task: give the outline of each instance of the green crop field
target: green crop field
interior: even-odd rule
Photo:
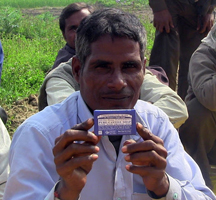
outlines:
[[[48,6],[49,7],[58,7],[65,6],[71,3],[77,2],[79,1],[73,0],[43,0],[45,1],[39,0],[33,0],[35,1],[29,0],[9,0],[11,1],[5,0],[1,0],[0,3],[0,7],[5,6],[9,6],[19,8],[32,8]],[[117,4],[118,3],[127,5],[134,4],[147,5],[149,1],[145,0],[133,0],[135,1],[129,0],[99,0],[101,1],[95,0],[83,0],[82,2],[90,3],[92,4],[99,3],[108,6],[113,6]]]

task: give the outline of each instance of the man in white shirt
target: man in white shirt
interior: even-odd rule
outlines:
[[[110,8],[97,11],[84,19],[77,31],[76,46],[77,53],[73,60],[73,75],[80,86],[80,92],[75,92],[62,103],[47,107],[24,122],[14,134],[10,152],[10,160],[11,172],[6,187],[4,200],[50,199],[75,200],[108,200],[112,199],[125,200],[178,199],[212,199],[216,199],[215,195],[205,184],[198,166],[184,150],[177,132],[164,112],[155,106],[144,101],[138,100],[145,71],[145,61],[144,53],[146,46],[146,34],[143,26],[134,15]],[[130,135],[104,136],[100,137],[94,134],[94,128],[93,111],[97,109],[132,109],[136,109],[136,134]]]
[[[156,76],[152,74],[150,70],[146,69],[145,73],[145,77],[143,83],[141,87],[140,95],[140,99],[146,101],[150,102],[155,105],[162,109],[168,116],[171,122],[175,128],[179,128],[185,121],[188,117],[187,107],[184,102],[176,92],[166,85],[160,82]],[[61,63],[58,67],[52,70],[46,77],[40,89],[39,102],[39,110],[44,109],[47,105],[51,105],[59,103],[76,91],[79,90],[79,85],[73,77],[72,72],[72,58],[65,62]]]
[[[93,11],[93,7],[87,4],[83,3],[73,3],[64,8],[62,11],[59,21],[60,28],[65,39],[67,43],[59,52],[52,69],[46,77],[42,86],[41,86],[39,98],[39,110],[41,110],[47,106],[52,104],[59,103],[70,95],[75,91],[79,90],[79,87],[77,83],[72,74],[71,57],[75,55],[75,39],[76,31],[82,19],[89,15]],[[175,128],[179,128],[186,120],[188,117],[187,108],[184,102],[177,93],[162,83],[154,76],[150,70],[146,70],[145,78],[141,90],[140,99],[150,102],[162,109],[169,117]]]

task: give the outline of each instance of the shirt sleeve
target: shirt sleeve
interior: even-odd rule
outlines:
[[[215,69],[216,63],[216,51],[204,44],[201,44],[199,47],[192,56],[190,61],[189,68],[189,74],[192,88],[195,95],[199,102],[208,109],[212,111],[216,111],[216,67]]]
[[[211,200],[216,200],[216,197],[212,191],[206,186],[200,169],[197,164],[185,150],[182,144],[177,131],[169,121],[167,116],[162,110],[150,105],[148,110],[148,105],[140,104],[140,109],[137,104],[136,110],[140,110],[139,115],[144,119],[147,114],[148,119],[146,123],[147,128],[155,135],[163,140],[164,147],[167,151],[166,164],[165,173],[167,174],[169,182],[169,188],[166,197],[157,198],[161,200],[165,198],[167,200]],[[147,194],[153,199],[157,199],[156,195]]]
[[[65,99],[74,92],[75,92],[74,88],[66,81],[60,78],[59,78],[53,77],[55,78],[51,78],[47,81],[46,85],[47,101],[48,105],[52,105],[58,103],[59,103]]]
[[[9,150],[11,142],[8,132],[1,119],[0,120],[0,199],[4,198],[3,197],[4,190],[9,173],[9,163],[8,165]]]
[[[164,146],[168,152],[167,161],[166,171],[170,184],[168,192],[165,199],[182,200],[198,200],[210,199],[215,200],[216,198],[213,192],[206,186],[200,169],[196,162],[192,159],[190,155],[185,151],[180,139],[177,131],[173,129],[173,128],[167,120],[161,124],[158,130],[158,136],[162,138],[164,142]],[[155,132],[157,131],[152,131]]]
[[[44,200],[56,200],[54,196],[55,189],[57,182],[54,187],[52,189],[48,194]]]
[[[186,120],[188,116],[187,108],[184,102],[176,92],[174,91],[169,87],[161,83],[157,78],[157,77],[152,74],[147,69],[145,75],[143,85],[142,83],[140,98],[141,99],[145,101],[150,102],[164,111],[168,116],[171,122],[174,126],[175,128],[179,128]]]
[[[54,145],[54,141],[56,137],[55,133],[52,134],[53,138],[49,137],[42,133],[48,128],[41,124],[36,122],[40,120],[41,116],[34,121],[26,122],[18,128],[13,137],[13,141],[11,145],[9,158],[10,168],[10,174],[6,186],[3,200],[15,199],[18,200],[43,199],[49,194],[53,187],[59,180],[59,176],[56,172],[54,161],[53,163],[54,157],[52,151]],[[58,126],[54,128],[60,132]],[[30,125],[34,123],[34,126]]]
[[[149,0],[149,4],[153,11],[153,13],[158,12],[164,10],[168,9],[167,8],[165,0]]]

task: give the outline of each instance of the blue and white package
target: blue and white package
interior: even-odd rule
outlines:
[[[131,135],[135,135],[136,133],[136,111],[133,109],[120,109],[116,110],[95,110],[94,113],[94,131],[95,135]]]

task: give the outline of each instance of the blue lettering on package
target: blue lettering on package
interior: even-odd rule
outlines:
[[[94,131],[96,135],[121,135],[136,134],[136,127],[135,110],[133,109],[128,109],[124,110],[122,109],[120,110],[95,110],[94,113],[94,121],[95,125],[94,126]]]

